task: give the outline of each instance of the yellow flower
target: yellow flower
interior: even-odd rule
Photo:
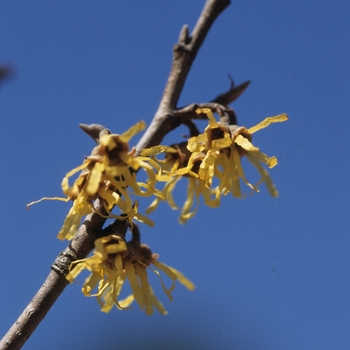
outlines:
[[[282,114],[277,116],[267,118],[257,125],[249,129],[232,125],[223,124],[216,121],[211,110],[207,108],[202,109],[198,109],[196,113],[204,113],[208,116],[209,124],[204,133],[192,138],[188,139],[188,148],[192,153],[192,157],[195,157],[198,152],[205,152],[205,155],[199,168],[198,175],[200,179],[204,180],[207,188],[212,187],[212,181],[214,176],[218,178],[220,183],[218,187],[220,193],[226,194],[231,192],[233,196],[241,197],[239,181],[239,177],[253,190],[258,191],[257,185],[252,185],[246,178],[241,163],[240,158],[245,155],[252,164],[256,167],[260,174],[261,178],[258,183],[265,182],[269,191],[273,196],[277,196],[278,193],[269,176],[268,172],[262,167],[260,163],[264,163],[270,168],[274,167],[277,163],[276,157],[270,157],[263,153],[251,143],[253,133],[275,122],[282,122],[288,119],[286,114]]]
[[[187,142],[173,145],[169,148],[162,147],[158,150],[154,148],[141,153],[153,156],[161,151],[165,152],[165,160],[155,160],[162,170],[157,176],[157,181],[167,181],[162,191],[170,207],[175,210],[181,209],[175,203],[173,196],[173,192],[178,181],[183,177],[187,177],[188,181],[187,198],[181,210],[179,221],[182,224],[194,216],[198,208],[200,195],[202,195],[206,205],[210,207],[218,207],[220,203],[220,193],[216,190],[205,188],[205,181],[199,178],[198,174],[199,165],[205,156],[204,153],[198,152],[193,155],[187,148]],[[157,208],[162,198],[157,197],[146,210],[146,214],[149,214]]]
[[[67,198],[46,198],[30,203],[29,206],[44,199],[59,200],[65,201],[73,200],[73,205],[69,212],[57,237],[61,239],[72,239],[78,229],[82,217],[94,211],[93,202],[98,197],[103,199],[105,209],[109,217],[132,220],[132,218],[149,225],[153,227],[153,222],[147,217],[138,212],[138,201],[132,200],[131,195],[145,197],[153,195],[165,199],[164,194],[155,188],[156,180],[156,175],[153,166],[148,162],[149,158],[135,156],[135,149],[129,149],[128,142],[134,135],[145,128],[145,123],[141,121],[122,134],[110,134],[106,129],[100,133],[99,140],[99,144],[93,149],[92,154],[85,159],[83,164],[70,171],[62,180],[62,189]],[[136,182],[136,173],[141,168],[146,172],[147,178],[145,182]],[[110,212],[114,206],[119,207],[122,213],[127,216],[115,215]],[[69,184],[69,178],[81,170],[81,172],[70,188]]]
[[[268,126],[272,123],[285,121],[289,118],[284,114],[267,118],[257,125],[249,129],[233,125],[227,125],[216,121],[211,110],[206,108],[196,110],[198,114],[207,114],[209,123],[204,133],[189,139],[185,150],[184,143],[171,146],[178,152],[166,150],[166,155],[164,161],[157,160],[157,163],[167,171],[167,175],[157,176],[158,181],[167,181],[162,191],[167,198],[168,202],[172,209],[179,209],[174,201],[172,193],[179,179],[184,176],[189,180],[186,200],[181,210],[180,223],[184,223],[195,214],[198,208],[200,195],[203,196],[205,204],[210,207],[219,207],[221,196],[230,193],[235,197],[242,197],[240,186],[240,178],[252,189],[258,192],[258,186],[264,181],[271,195],[275,197],[279,194],[268,173],[260,163],[265,163],[270,169],[278,163],[276,157],[270,157],[263,153],[251,143],[253,133]],[[253,185],[246,179],[240,159],[244,154],[257,169],[261,177],[257,184]],[[146,213],[152,212],[159,204],[161,198],[156,198],[151,205],[147,208]],[[218,186],[213,187],[213,178],[218,178]],[[147,150],[147,154],[154,156],[156,153]]]
[[[126,243],[124,237],[112,235],[95,240],[95,251],[91,257],[73,262],[69,273],[66,278],[70,283],[85,269],[89,270],[91,274],[84,283],[82,291],[85,296],[91,297],[95,296],[101,307],[101,311],[108,312],[112,309],[114,305],[119,309],[127,309],[134,300],[138,303],[140,308],[145,311],[147,315],[151,315],[155,307],[162,314],[166,314],[167,312],[162,304],[155,295],[149,283],[147,269],[151,270],[157,274],[159,278],[163,289],[166,295],[172,300],[171,293],[175,286],[176,279],[190,290],[195,288],[192,282],[188,280],[185,276],[175,269],[164,264],[157,260],[158,255],[152,253],[148,246],[139,243],[137,237],[135,239],[133,230],[133,240]],[[129,283],[133,294],[122,300],[118,300],[122,287],[127,279]],[[173,282],[170,288],[166,288],[158,271],[150,267],[151,263],[156,268],[166,274]],[[96,293],[92,295],[93,289],[97,289]]]

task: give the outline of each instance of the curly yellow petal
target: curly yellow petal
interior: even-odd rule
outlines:
[[[195,288],[195,286],[193,282],[191,281],[179,271],[173,268],[168,266],[168,267],[176,276],[179,282],[185,286],[188,290],[193,291]]]
[[[98,190],[99,189],[103,171],[104,171],[104,166],[102,163],[96,162],[89,175],[87,181],[86,192],[90,195],[95,195]]]
[[[158,154],[167,152],[168,153],[179,153],[177,152],[179,151],[172,147],[161,145],[157,145],[159,146],[154,146],[150,148],[143,149],[140,154],[140,155],[144,157],[148,157],[158,155]]]
[[[134,266],[130,261],[126,261],[124,265],[126,272],[127,277],[129,281],[134,297],[138,304],[140,305],[141,309],[143,309],[143,305],[145,305],[145,300],[135,272]]]
[[[267,127],[273,123],[279,122],[283,122],[289,119],[286,113],[284,113],[276,116],[270,117],[265,118],[263,121],[252,127],[248,129],[249,133],[253,134],[254,133],[257,131]]]
[[[197,114],[206,114],[209,120],[209,128],[216,128],[218,125],[217,121],[216,121],[211,109],[207,108],[198,108],[196,111]]]
[[[131,127],[125,132],[119,136],[120,140],[123,142],[129,142],[132,137],[138,133],[146,128],[146,124],[144,121],[140,121]]]

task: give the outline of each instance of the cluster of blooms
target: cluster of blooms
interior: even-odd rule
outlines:
[[[67,173],[62,182],[62,189],[66,197],[43,198],[38,201],[32,202],[28,206],[45,199],[67,201],[72,200],[73,204],[58,234],[58,238],[70,240],[75,236],[83,216],[95,212],[93,200],[100,198],[108,218],[128,220],[130,227],[137,227],[132,220],[136,220],[152,226],[154,222],[138,211],[138,201],[132,196],[141,197],[155,196],[154,202],[146,209],[146,215],[155,210],[161,201],[167,201],[171,208],[178,209],[173,197],[173,191],[178,181],[184,177],[188,179],[187,198],[181,210],[180,223],[184,223],[194,215],[198,208],[200,195],[203,196],[205,204],[211,207],[218,207],[222,196],[230,193],[236,197],[241,197],[240,178],[252,191],[258,191],[258,186],[264,181],[271,195],[277,197],[278,193],[268,173],[261,163],[271,168],[277,164],[276,158],[267,156],[251,143],[253,133],[273,123],[287,120],[287,116],[283,114],[268,118],[252,128],[247,128],[224,124],[216,121],[211,110],[206,108],[197,110],[198,113],[207,115],[209,124],[203,133],[193,137],[186,142],[170,146],[157,146],[143,150],[139,156],[134,148],[130,149],[128,143],[133,136],[145,128],[145,124],[141,121],[122,134],[112,134],[105,128],[98,134],[98,144],[80,166]],[[73,262],[67,278],[71,283],[84,268],[92,273],[85,282],[82,289],[85,296],[96,296],[104,312],[109,312],[114,304],[120,309],[126,309],[134,299],[147,314],[152,314],[154,306],[162,315],[167,312],[154,294],[149,284],[146,269],[152,269],[160,278],[159,272],[151,268],[150,264],[162,271],[173,281],[177,280],[192,291],[195,286],[178,271],[158,261],[158,257],[145,245],[140,244],[139,237],[135,239],[133,230],[133,239],[127,243],[124,236],[111,235],[95,240],[95,253],[91,257]],[[257,169],[261,177],[259,181],[253,185],[246,179],[240,160],[244,154]],[[130,282],[132,295],[123,300],[117,300],[126,279]],[[137,182],[136,175],[141,168],[147,176],[145,182]],[[160,277],[163,289],[170,299],[174,284],[168,290]],[[71,187],[69,184],[69,178],[81,171]],[[116,215],[111,212],[114,207],[118,207],[122,214]],[[159,190],[155,187],[158,182],[165,182],[163,189]],[[160,153],[166,154],[162,161],[156,157]],[[213,178],[218,185],[213,186]],[[97,293],[91,294],[96,287]]]
[[[187,279],[184,275],[175,269],[160,262],[157,254],[153,254],[148,246],[140,243],[135,238],[126,244],[124,236],[116,235],[109,235],[95,241],[95,250],[93,255],[85,259],[73,261],[70,273],[65,277],[71,282],[85,269],[89,270],[91,274],[86,280],[83,286],[82,291],[85,296],[95,296],[103,312],[109,312],[114,305],[119,309],[128,309],[131,303],[135,300],[139,305],[141,309],[145,311],[147,315],[153,314],[153,308],[155,308],[162,314],[167,314],[167,312],[162,304],[155,295],[149,283],[146,269],[150,269],[156,273],[160,279],[162,288],[171,301],[172,299],[171,293],[175,286],[176,279],[187,288],[192,291],[195,287],[193,283]],[[118,300],[122,288],[126,279],[131,287],[132,294],[122,300]],[[165,273],[173,282],[170,288],[166,288],[158,271],[150,267],[150,264],[154,265],[157,269]],[[94,289],[97,289],[97,293],[91,294]],[[135,225],[134,229],[138,230]]]
[[[67,198],[56,197],[52,198],[46,198],[27,204],[29,206],[45,199],[68,201],[72,200],[73,204],[58,234],[57,238],[70,240],[74,237],[80,224],[82,217],[94,211],[93,201],[97,198],[102,198],[104,206],[109,218],[117,218],[122,220],[126,218],[130,221],[134,219],[152,226],[153,222],[149,218],[138,211],[138,201],[132,201],[131,195],[145,197],[153,195],[158,196],[164,201],[166,196],[155,188],[156,180],[156,174],[152,166],[148,163],[151,159],[135,156],[136,149],[129,149],[128,141],[137,133],[145,128],[145,123],[141,121],[122,134],[111,134],[106,128],[99,134],[99,143],[93,150],[90,156],[86,157],[83,164],[67,173],[62,182],[62,189]],[[139,169],[143,169],[147,175],[147,182],[136,182],[136,174]],[[81,170],[81,172],[73,184],[69,187],[69,178]],[[114,206],[119,207],[122,212],[123,216],[110,213]]]
[[[181,143],[172,147],[158,146],[143,150],[139,156],[135,154],[135,148],[130,149],[128,143],[133,136],[145,128],[145,123],[141,121],[122,134],[111,134],[106,128],[99,134],[99,143],[81,165],[66,174],[62,182],[62,189],[67,198],[42,198],[67,201],[72,200],[73,204],[58,234],[58,238],[69,240],[73,238],[81,221],[82,217],[94,211],[93,201],[97,198],[102,198],[105,209],[109,217],[139,221],[152,226],[153,222],[147,216],[140,213],[138,209],[138,200],[132,200],[131,196],[146,197],[154,195],[155,199],[146,210],[147,215],[157,208],[160,201],[167,201],[171,208],[179,209],[174,200],[172,193],[178,181],[184,177],[188,178],[187,198],[181,210],[180,223],[184,223],[196,213],[201,194],[205,204],[211,207],[218,207],[222,196],[230,193],[236,197],[242,197],[240,186],[240,179],[254,191],[258,192],[258,186],[264,181],[271,195],[276,197],[278,193],[268,173],[261,163],[266,164],[270,169],[278,163],[276,157],[269,157],[263,153],[251,143],[253,133],[273,123],[287,120],[286,114],[267,118],[256,126],[249,128],[227,125],[216,121],[211,110],[207,108],[197,109],[197,113],[206,114],[208,118],[209,124],[203,133],[190,138],[187,143]],[[261,177],[259,181],[253,185],[246,179],[240,159],[244,154],[257,169]],[[143,169],[147,176],[146,182],[137,182],[136,176],[139,169]],[[81,171],[73,185],[69,186],[69,177]],[[123,216],[112,214],[111,210],[116,206],[122,211]],[[159,190],[155,187],[157,182],[165,182],[163,189]],[[164,160],[159,160],[155,156],[161,153],[165,154]],[[214,176],[218,181],[218,186],[212,187]]]
[[[253,133],[268,126],[273,123],[282,122],[288,119],[286,114],[279,115],[267,118],[255,126],[248,129],[234,125],[227,125],[216,121],[211,110],[206,108],[196,110],[198,114],[204,113],[208,116],[209,124],[203,134],[190,138],[187,143],[182,143],[178,145],[173,145],[174,150],[166,152],[165,160],[155,160],[163,170],[163,174],[157,176],[157,181],[167,181],[162,191],[172,209],[180,209],[174,202],[172,193],[178,181],[184,176],[188,178],[188,185],[187,198],[181,210],[180,223],[184,223],[194,216],[198,208],[200,195],[202,195],[206,205],[210,207],[219,207],[221,196],[230,193],[235,197],[242,197],[240,186],[240,178],[254,191],[258,192],[258,186],[264,181],[272,197],[278,196],[278,192],[267,171],[260,163],[266,164],[270,169],[278,164],[276,157],[270,157],[263,153],[251,143]],[[261,177],[255,185],[250,184],[245,176],[240,159],[244,154],[257,169]],[[162,197],[158,196],[146,210],[147,214],[156,209]],[[154,148],[143,150],[142,155],[155,156],[161,149]],[[219,185],[213,188],[212,184],[214,176],[218,179]]]

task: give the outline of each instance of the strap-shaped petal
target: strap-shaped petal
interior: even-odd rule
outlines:
[[[254,133],[259,130],[263,129],[267,127],[273,123],[279,122],[283,122],[289,119],[286,113],[284,113],[276,116],[266,118],[262,121],[256,125],[248,129],[249,133],[253,134]]]
[[[146,128],[146,124],[144,121],[140,121],[131,127],[125,132],[119,136],[120,140],[126,143],[127,142],[129,142],[132,137]]]

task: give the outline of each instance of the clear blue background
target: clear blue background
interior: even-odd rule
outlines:
[[[161,255],[161,260],[179,269],[195,282],[197,289],[191,293],[180,285],[174,291],[174,301],[170,303],[160,289],[157,279],[151,276],[157,293],[170,313],[166,316],[156,315],[148,317],[135,306],[131,311],[112,310],[108,315],[101,313],[95,300],[83,297],[80,283],[68,287],[27,343],[24,349],[260,349],[350,349],[350,270],[349,191],[348,168],[349,156],[350,6],[347,1],[234,1],[215,22],[194,63],[180,100],[180,105],[207,101],[229,88],[228,72],[239,83],[251,79],[251,85],[233,106],[237,113],[240,125],[251,126],[268,116],[288,112],[289,122],[273,125],[254,136],[254,143],[267,153],[278,157],[279,165],[270,172],[280,192],[280,198],[272,199],[263,187],[259,193],[242,200],[226,196],[220,209],[210,209],[202,205],[197,215],[183,227],[177,223],[178,214],[164,204],[151,217],[157,222],[153,230],[142,225],[142,239]],[[119,134],[142,118],[149,124],[157,108],[170,68],[173,44],[177,42],[180,29],[186,22],[192,30],[204,1],[24,1],[2,0],[0,6],[0,62],[10,62],[15,68],[15,76],[0,86],[1,179],[0,333],[4,335],[45,279],[56,256],[67,244],[55,238],[70,205],[60,202],[42,202],[27,212],[25,204],[40,197],[61,195],[60,182],[65,173],[81,163],[95,143],[78,128],[78,123],[101,123]],[[181,128],[174,131],[164,142],[180,141],[187,129]],[[254,180],[256,174],[247,170],[247,176]],[[179,196],[184,195],[185,186],[179,186]]]

